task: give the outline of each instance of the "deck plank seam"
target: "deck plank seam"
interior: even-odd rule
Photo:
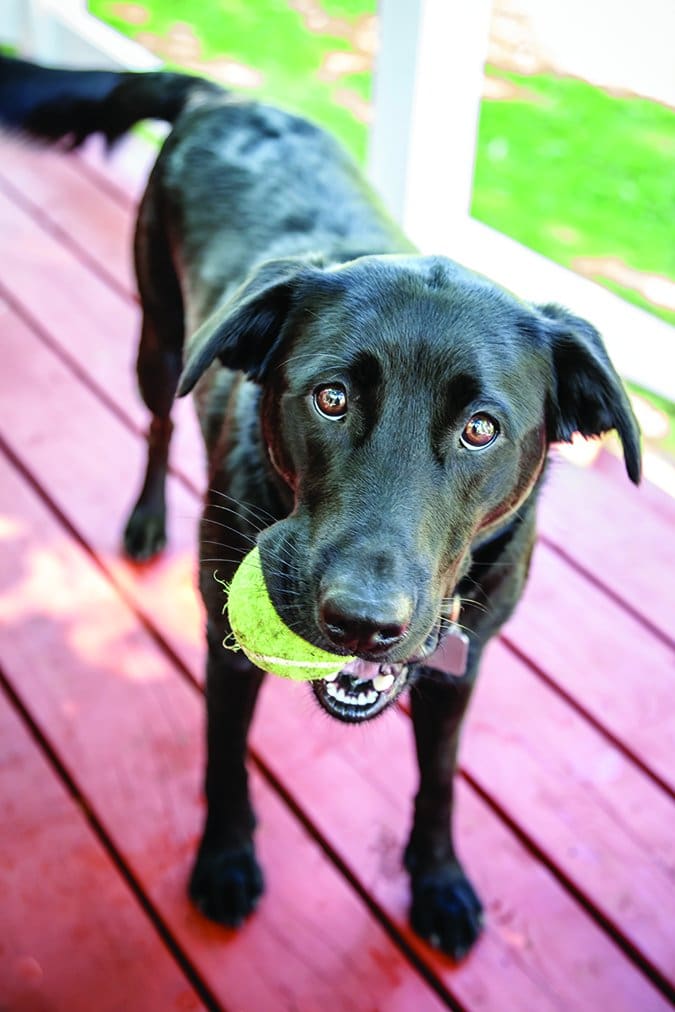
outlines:
[[[138,201],[122,183],[113,182],[108,176],[91,162],[87,158],[81,151],[68,152],[73,165],[80,174],[115,202],[119,207],[128,212],[137,210]],[[101,156],[103,161],[105,156]]]
[[[637,609],[626,599],[620,596],[614,588],[598,577],[596,573],[589,569],[581,562],[564,549],[558,542],[551,540],[549,536],[540,535],[540,540],[592,585],[603,593],[641,625],[652,635],[668,648],[675,651],[675,638],[655,624],[642,612]]]
[[[60,345],[34,316],[21,300],[17,298],[0,277],[0,297],[23,323],[31,329],[40,342],[46,346],[62,364],[66,366],[79,381],[130,431],[143,439],[145,434],[135,422],[81,365],[75,357],[71,355]],[[187,479],[177,474],[176,477],[187,483]],[[189,485],[191,491],[196,491]]]
[[[657,772],[652,768],[610,729],[603,725],[595,715],[550,675],[522,648],[515,643],[506,632],[498,637],[507,650],[522,662],[558,696],[599,733],[609,741],[628,761],[634,765],[671,799],[675,801],[675,789]]]
[[[495,815],[499,817],[531,855],[539,861],[587,914],[665,997],[675,1005],[675,987],[647,957],[643,955],[623,933],[619,927],[607,916],[576,886],[574,882],[547,854],[533,838],[511,817],[506,809],[497,802],[472,774],[462,767],[460,762],[459,775],[465,780]]]
[[[100,260],[90,254],[82,244],[72,237],[70,233],[39,204],[29,199],[5,176],[0,173],[0,192],[34,220],[36,224],[55,239],[71,253],[79,263],[105,284],[116,294],[137,308],[139,304],[139,299],[135,292],[118,280],[113,273],[106,269]]]
[[[136,900],[169,953],[210,1012],[227,1012],[226,1007],[218,1000],[199,974],[167,926],[109,836],[73,777],[61,760],[55,748],[40,727],[6,675],[0,660],[0,691],[5,695],[30,736],[76,805],[86,823]]]
[[[384,910],[368,892],[350,866],[344,861],[325,835],[312,820],[264,760],[254,751],[250,749],[250,758],[256,768],[292,812],[306,831],[328,857],[383,928],[395,945],[399,948],[428,984],[453,1012],[470,1012],[446,987],[433,970],[417,953]]]
[[[0,451],[78,545],[86,554],[90,561],[110,585],[126,607],[130,609],[151,639],[177,670],[182,679],[191,687],[203,695],[203,688],[187,666],[153,624],[152,616],[148,615],[129,593],[115,575],[102,561],[76,527],[50,495],[41,485],[31,470],[15,452],[0,432]]]

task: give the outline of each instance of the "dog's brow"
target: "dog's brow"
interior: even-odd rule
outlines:
[[[349,372],[355,383],[362,387],[373,388],[380,384],[382,377],[382,367],[375,355],[370,352],[364,351],[360,351],[348,365]]]
[[[452,377],[446,386],[445,391],[446,417],[460,413],[471,403],[480,399],[482,392],[482,388],[478,380],[474,375],[467,373],[458,373]]]

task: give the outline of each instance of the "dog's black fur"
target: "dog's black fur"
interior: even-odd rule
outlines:
[[[258,540],[270,595],[286,623],[316,645],[392,668],[393,686],[359,706],[357,675],[344,674],[339,679],[348,700],[340,702],[327,691],[327,683],[312,684],[317,701],[335,717],[348,721],[367,719],[389,706],[406,684],[416,683],[411,698],[421,782],[404,862],[412,877],[412,925],[456,959],[469,949],[480,931],[481,906],[457,859],[451,835],[452,783],[459,733],[485,645],[511,613],[525,583],[534,537],[536,503],[549,443],[617,428],[631,480],[640,480],[639,432],[626,397],[595,328],[558,307],[526,305],[483,278],[442,257],[419,256],[391,221],[349,158],[322,129],[258,102],[234,98],[211,83],[180,75],[55,71],[8,59],[0,61],[0,122],[43,140],[69,140],[76,145],[93,131],[115,140],[136,121],[153,116],[174,125],[157,159],[139,212],[135,256],[143,315],[138,372],[143,397],[152,414],[146,480],[124,534],[127,553],[139,560],[157,553],[164,543],[164,491],[174,395],[194,390],[209,462],[209,485],[201,528],[203,560],[217,559],[221,576],[228,580],[254,540]],[[264,886],[253,848],[254,816],[248,799],[245,753],[248,728],[263,675],[242,656],[222,648],[227,630],[213,561],[202,561],[200,583],[208,614],[208,765],[205,780],[209,814],[189,890],[208,917],[229,925],[237,924],[253,910]],[[470,645],[467,672],[455,678],[426,664],[446,630],[449,601],[459,594]]]

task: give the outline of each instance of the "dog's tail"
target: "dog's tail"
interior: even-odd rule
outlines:
[[[62,140],[76,148],[91,134],[101,132],[111,145],[135,124],[145,119],[156,119],[174,123],[191,95],[198,92],[222,95],[224,89],[199,77],[164,71],[144,73],[116,71],[54,69],[6,56],[0,56],[0,126],[23,133],[49,144]]]

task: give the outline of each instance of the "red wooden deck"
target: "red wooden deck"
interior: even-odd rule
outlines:
[[[202,620],[194,592],[194,542],[201,478],[201,454],[190,406],[182,403],[171,485],[173,542],[161,561],[138,570],[119,554],[119,532],[141,471],[145,414],[136,397],[132,370],[138,318],[127,250],[139,170],[138,151],[124,150],[105,166],[90,152],[76,158],[32,151],[4,140],[0,146],[0,307],[1,320],[0,400],[0,1007],[15,1010],[184,1010],[201,1007],[234,1010],[422,1010],[446,1007],[489,1012],[610,1009],[646,1012],[669,1008],[675,982],[675,692],[672,627],[675,503],[653,487],[631,488],[618,461],[605,452],[590,470],[559,463],[547,490],[533,576],[522,607],[488,657],[464,741],[458,825],[461,853],[487,905],[488,929],[471,957],[458,968],[413,937],[406,924],[406,883],[399,864],[415,786],[411,734],[404,711],[360,730],[333,725],[313,708],[305,687],[269,680],[253,735],[253,787],[260,817],[258,840],[269,888],[257,914],[236,934],[207,923],[187,904],[185,884],[202,817]]]

